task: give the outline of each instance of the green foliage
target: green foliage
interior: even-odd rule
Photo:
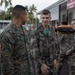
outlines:
[[[34,24],[36,20],[34,19],[36,18],[34,14],[36,14],[36,9],[37,11],[36,6],[35,7],[33,3],[31,7],[30,5],[29,9],[27,5],[26,7],[28,14],[28,23],[30,23]]]
[[[5,12],[6,11],[1,11],[0,14],[0,20],[4,20],[6,15]]]
[[[11,6],[7,9],[7,13],[11,14],[13,9],[13,7]]]
[[[6,8],[10,5],[12,5],[11,0],[1,0],[0,6],[4,5],[2,4],[5,3],[5,8]]]
[[[11,14],[7,14],[5,18],[5,20],[11,20],[12,15]]]
[[[8,13],[6,12],[6,8],[10,5],[12,5],[11,0],[1,0],[0,5],[1,6],[2,6],[4,2],[5,6],[5,12],[3,11],[0,12],[0,19],[2,20],[6,19],[6,17]],[[4,12],[4,16],[3,14]]]
[[[0,20],[5,20],[3,19],[7,20],[10,20],[12,16],[12,13],[11,15],[13,8],[14,7],[9,7],[5,13],[5,11],[1,11],[0,14]]]
[[[27,10],[28,14],[28,23],[30,23],[35,24],[36,20],[36,18],[34,14],[36,14],[36,9],[37,11],[36,6],[35,7],[33,3],[32,6],[28,7],[29,6],[25,6]],[[12,16],[12,13],[13,7],[11,6],[7,9],[6,13],[5,11],[1,11],[0,14],[0,20],[5,20],[3,19],[10,20]],[[6,5],[8,5],[7,1],[9,1],[10,5],[11,4],[11,0],[5,0],[1,0],[1,3],[0,4],[2,5],[4,1]]]

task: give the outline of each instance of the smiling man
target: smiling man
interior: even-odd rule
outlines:
[[[45,9],[45,10],[42,11],[40,17],[41,24],[35,31],[34,40],[35,38],[34,42],[35,41],[33,45],[33,49],[35,53],[34,52],[35,56],[34,54],[34,59],[37,59],[35,60],[37,68],[36,71],[37,69],[37,74],[40,75],[53,75],[54,70],[53,72],[54,65],[53,62],[55,61],[56,64],[55,56],[55,52],[54,45],[56,45],[52,42],[54,42],[54,28],[53,30],[51,23],[50,25],[51,15],[50,11]]]

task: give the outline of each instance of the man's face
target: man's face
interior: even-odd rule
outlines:
[[[21,18],[22,24],[26,24],[24,23],[27,22],[27,13],[25,11],[22,15],[22,20]]]
[[[73,29],[75,29],[75,20],[73,21],[72,21],[71,25],[73,25]]]
[[[49,14],[47,15],[42,14],[40,18],[40,19],[42,23],[42,25],[46,26],[47,25],[50,23],[51,18]]]

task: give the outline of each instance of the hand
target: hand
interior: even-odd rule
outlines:
[[[72,50],[68,50],[67,52],[66,50],[66,55],[70,55],[71,51]]]
[[[75,29],[75,25],[73,25],[72,28]]]
[[[46,64],[42,64],[41,69],[43,75],[47,75],[49,72],[48,68],[49,70],[49,68]]]
[[[58,63],[56,59],[54,61],[54,65],[56,72],[58,68]]]

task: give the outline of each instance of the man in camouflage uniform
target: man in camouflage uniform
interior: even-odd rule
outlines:
[[[61,41],[60,44],[60,63],[62,63],[62,67],[61,70],[60,75],[69,75],[69,69],[68,60],[70,56],[66,53],[71,49],[72,49],[72,48],[74,44],[73,36],[75,35],[72,34],[60,34],[58,35],[63,36]]]
[[[68,55],[72,54],[71,55],[69,58],[70,70],[70,75],[75,75],[75,32],[73,37],[74,39],[74,43],[71,49],[66,52],[67,56]],[[75,29],[75,19],[73,19],[71,23],[71,26],[72,24],[74,31]]]
[[[16,5],[13,9],[12,14],[12,21],[4,30],[1,34],[0,36],[1,46],[1,65],[2,75],[31,75],[30,68],[30,66],[28,56],[28,47],[27,49],[28,45],[27,40],[26,36],[27,36],[26,30],[23,29],[22,25],[24,25],[27,20],[27,13],[25,7],[24,7],[20,5]]]
[[[37,74],[35,75],[53,75],[54,69],[54,63],[56,63],[56,59],[55,56],[56,58],[55,53],[55,45],[54,40],[55,42],[54,37],[54,30],[51,25],[49,25],[51,19],[51,15],[50,11],[45,9],[45,10],[42,11],[40,19],[41,19],[42,23],[35,31],[34,33],[34,37],[35,38],[31,39],[32,45],[31,46],[32,50],[31,50],[33,58],[34,58],[36,66],[35,64],[36,69],[37,67],[36,72]]]
[[[73,51],[74,51],[74,41],[75,43],[74,38],[74,34],[63,34],[59,32],[58,35],[57,39],[59,40],[56,42],[59,42],[59,47],[60,45],[59,49],[59,53],[60,51],[59,58],[61,58],[57,60],[61,61],[58,63],[61,63],[62,67],[61,66],[60,74],[58,75],[74,75],[75,71],[74,73],[72,72],[71,74],[72,68],[71,69],[73,63],[75,65],[74,61],[75,63]]]

